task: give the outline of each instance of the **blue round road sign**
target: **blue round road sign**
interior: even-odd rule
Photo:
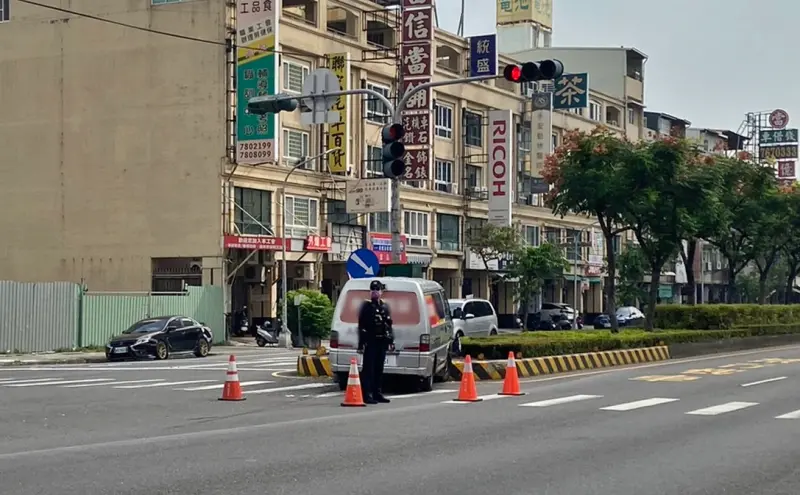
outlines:
[[[364,247],[353,252],[349,257],[346,263],[346,269],[351,278],[365,278],[377,276],[380,269],[380,264],[377,255],[372,251]]]

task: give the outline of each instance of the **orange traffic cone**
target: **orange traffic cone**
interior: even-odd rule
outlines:
[[[462,377],[459,393],[456,401],[469,402],[477,402],[483,400],[478,397],[472,366],[471,355],[466,355],[464,363]]]
[[[509,352],[507,367],[502,391],[499,395],[519,396],[526,394],[520,390],[520,385],[517,367],[516,366],[513,350]]]
[[[362,391],[357,362],[357,358],[353,357],[351,360],[348,381],[344,401],[341,405],[345,407],[365,407],[366,405],[363,399]]]
[[[241,386],[239,380],[235,355],[230,355],[228,368],[222,396],[219,400],[224,401],[242,401],[246,399],[243,396]]]

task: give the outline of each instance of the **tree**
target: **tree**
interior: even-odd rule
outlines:
[[[302,330],[303,337],[327,338],[330,334],[334,308],[328,296],[316,290],[300,289],[287,292],[288,314],[287,325],[292,335],[299,335],[299,330]],[[303,296],[299,308],[294,303],[297,296]],[[298,314],[300,318],[298,327]]]
[[[605,239],[607,270],[605,285],[606,310],[612,322],[612,331],[618,331],[618,323],[616,319],[616,289],[615,285],[616,271],[616,254],[614,250],[614,237],[628,228],[622,219],[628,200],[620,179],[625,175],[626,163],[636,158],[635,146],[627,140],[618,138],[606,128],[599,127],[590,133],[575,131],[565,133],[561,145],[546,160],[542,175],[546,182],[553,187],[547,196],[547,202],[554,214],[565,216],[570,213],[595,217]]]
[[[765,304],[768,296],[768,281],[772,272],[779,260],[779,256],[784,247],[790,240],[790,231],[787,227],[794,212],[789,209],[789,199],[787,194],[775,188],[766,191],[765,196],[753,206],[755,211],[751,212],[755,220],[751,238],[749,243],[754,264],[758,272],[758,304]]]
[[[786,225],[786,234],[787,240],[782,249],[782,258],[786,266],[784,296],[784,304],[790,304],[792,300],[793,289],[796,277],[800,274],[800,214],[796,213],[800,211],[800,189],[797,182],[792,185],[781,189],[785,195],[786,207],[789,212],[796,212],[790,216]]]
[[[520,232],[514,227],[497,226],[492,224],[487,223],[482,225],[478,231],[469,236],[467,240],[467,245],[470,250],[480,257],[487,269],[491,261],[500,261],[500,259],[506,258],[508,254],[514,253],[520,250],[522,246],[522,238]]]
[[[631,245],[622,251],[617,258],[618,277],[617,296],[617,301],[621,306],[630,305],[637,305],[637,301],[641,301],[645,299],[647,295],[643,288],[643,280],[645,275],[648,274],[647,267],[647,261],[641,250],[638,246]]]
[[[705,205],[706,183],[695,173],[698,169],[694,166],[696,153],[689,143],[684,140],[668,137],[650,142],[644,142],[636,145],[636,158],[626,161],[626,176],[621,184],[628,200],[622,215],[623,221],[631,226],[647,265],[651,280],[647,306],[645,328],[652,331],[662,268],[667,262],[674,259],[682,248],[682,240],[692,236],[697,230],[693,223],[694,217],[690,212],[696,212]]]
[[[526,247],[517,251],[510,260],[506,277],[517,280],[515,288],[515,300],[523,307],[523,322],[527,326],[528,316],[528,309],[531,299],[540,293],[546,280],[560,276],[569,265],[563,254],[562,248],[549,243],[544,243],[537,247]]]
[[[754,248],[751,242],[756,238],[759,219],[759,204],[776,185],[773,170],[750,161],[745,153],[735,157],[716,156],[714,166],[717,173],[716,195],[721,206],[718,216],[711,221],[704,239],[716,247],[728,262],[728,303],[735,302],[736,278],[747,265],[754,260]]]

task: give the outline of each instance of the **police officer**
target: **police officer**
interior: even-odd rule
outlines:
[[[387,403],[391,402],[380,392],[386,354],[388,349],[393,346],[394,338],[392,328],[392,321],[389,308],[381,298],[385,286],[379,280],[373,280],[370,285],[370,299],[362,304],[359,316],[359,352],[363,352],[362,383],[365,404]]]

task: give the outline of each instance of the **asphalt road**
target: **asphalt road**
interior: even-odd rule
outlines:
[[[391,404],[352,409],[340,408],[341,393],[330,391],[311,395],[279,393],[252,394],[243,402],[218,402],[218,390],[184,394],[166,387],[139,389],[0,386],[0,491],[5,495],[117,494],[232,495],[323,493],[334,494],[395,494],[402,493],[557,495],[679,495],[795,495],[800,492],[797,433],[800,423],[800,346],[556,376],[523,381],[524,397],[497,397],[500,383],[479,383],[480,403],[451,403],[458,384],[442,384],[435,393],[396,396]]]

